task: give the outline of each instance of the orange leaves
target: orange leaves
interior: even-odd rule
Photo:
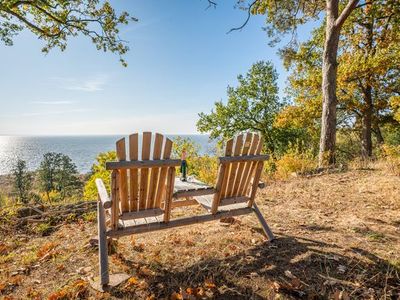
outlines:
[[[204,297],[208,298],[212,298],[217,287],[213,280],[209,279],[208,279],[204,282],[203,286],[195,287],[196,288],[189,287],[185,289],[180,288],[180,292],[175,292],[171,294],[169,299],[172,300],[188,300],[203,299]]]
[[[7,286],[7,284],[5,283],[0,283],[0,294],[4,293],[2,292],[6,290]]]
[[[156,274],[151,270],[145,266],[143,266],[139,269],[139,273],[142,275],[147,276],[152,276]]]
[[[63,288],[49,295],[48,300],[56,300],[73,299],[77,299],[86,298],[86,297],[88,293],[88,284],[85,280],[79,279],[70,284]]]
[[[69,293],[65,290],[61,290],[59,291],[58,291],[49,295],[47,300],[61,300],[67,298],[68,294]]]
[[[124,288],[127,291],[133,291],[137,289],[141,289],[143,290],[147,288],[148,288],[148,283],[144,280],[139,280],[138,278],[134,277],[130,277],[127,281]]]
[[[20,275],[14,275],[16,276],[12,276],[7,282],[4,282],[0,283],[0,295],[9,293],[14,287],[18,286],[23,282],[24,276]],[[7,296],[3,298],[7,300]],[[1,299],[3,299],[2,297]],[[10,299],[12,299],[11,297]]]
[[[59,252],[56,249],[56,247],[60,244],[53,242],[47,242],[49,243],[45,243],[37,252],[37,257],[43,260],[54,258]]]
[[[9,248],[5,243],[0,242],[0,255],[7,255],[10,249]]]

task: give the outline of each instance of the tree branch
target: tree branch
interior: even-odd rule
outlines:
[[[350,14],[356,7],[357,3],[358,5],[359,0],[349,0],[349,1],[344,9],[337,19],[336,18],[335,25],[336,27],[341,28],[341,27]]]
[[[216,2],[209,0],[208,1],[208,7],[207,5],[206,10],[213,6],[215,9],[217,5],[217,3]]]
[[[235,28],[230,29],[227,33],[228,34],[234,31],[240,30],[244,28],[247,24],[250,19],[251,15],[251,10],[254,5],[259,1],[257,0],[256,0],[252,2],[247,9],[248,14],[246,19],[244,23],[240,26]]]

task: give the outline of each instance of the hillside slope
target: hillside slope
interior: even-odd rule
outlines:
[[[378,299],[388,296],[394,299],[400,296],[400,178],[388,175],[378,170],[367,170],[333,174],[303,178],[296,178],[288,182],[273,182],[258,194],[257,202],[278,239],[272,243],[267,242],[254,215],[234,219],[229,223],[215,222],[122,238],[114,246],[115,253],[110,256],[111,272],[126,272],[132,276],[128,282],[106,294],[99,294],[90,288],[88,281],[97,275],[97,249],[88,243],[96,233],[95,221],[81,220],[60,226],[57,231],[46,237],[33,236],[26,234],[14,234],[6,236],[0,247],[0,294],[9,299],[59,299],[78,298],[83,299],[136,298],[201,299],[213,298],[222,299],[274,299],[278,294],[283,298],[331,298],[340,299],[359,298]],[[185,211],[181,209],[174,212],[175,216],[183,215]]]

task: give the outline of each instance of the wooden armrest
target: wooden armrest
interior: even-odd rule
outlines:
[[[135,161],[124,161],[106,162],[106,170],[110,170],[131,169],[145,168],[158,167],[177,167],[181,165],[181,160],[177,159],[162,159],[164,160],[159,159],[161,160],[157,160]]]
[[[269,155],[248,155],[244,156],[237,156],[223,157],[219,157],[218,159],[220,164],[235,163],[239,162],[256,161],[264,161],[269,159]]]
[[[198,188],[183,190],[178,191],[173,194],[173,198],[177,199],[178,198],[192,197],[197,196],[214,194],[215,193],[215,189],[212,187],[206,187],[202,188]]]
[[[101,179],[97,178],[95,181],[98,192],[99,197],[99,201],[101,201],[102,206],[106,209],[112,208],[111,207],[112,203],[109,197],[103,182]]]

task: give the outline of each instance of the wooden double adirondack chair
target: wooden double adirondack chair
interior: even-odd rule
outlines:
[[[151,132],[144,132],[140,160],[138,155],[139,141],[139,134],[129,135],[129,161],[127,155],[125,139],[120,139],[116,144],[118,161],[106,163],[106,170],[112,170],[111,181],[111,200],[101,179],[96,180],[99,198],[98,207],[99,256],[100,270],[100,286],[104,287],[111,283],[108,268],[107,237],[116,237],[171,228],[210,221],[254,212],[261,224],[269,240],[273,240],[274,236],[254,201],[258,187],[263,186],[259,182],[264,162],[269,156],[260,154],[263,142],[258,134],[248,133],[229,140],[226,144],[224,157],[220,157],[217,181],[215,187],[198,188],[174,191],[175,173],[175,168],[180,165],[180,160],[170,158],[172,146],[172,142],[160,134],[156,133],[153,144]],[[176,203],[183,203],[182,198],[188,199],[189,205],[198,203],[207,210],[207,214],[170,219],[171,209],[177,207]]]

